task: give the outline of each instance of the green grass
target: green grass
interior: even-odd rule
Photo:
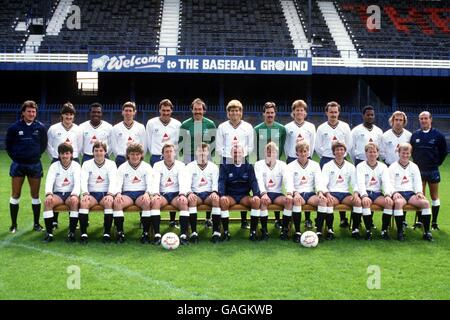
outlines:
[[[171,252],[151,245],[141,245],[139,241],[138,214],[127,214],[125,224],[128,241],[122,245],[104,245],[100,240],[102,233],[102,214],[93,214],[90,218],[90,241],[88,245],[68,244],[64,241],[67,232],[68,220],[65,213],[60,216],[60,227],[55,234],[55,241],[50,244],[42,244],[43,234],[31,231],[32,217],[28,187],[24,187],[19,215],[19,230],[17,234],[9,234],[9,199],[10,195],[9,160],[5,152],[0,152],[0,162],[4,164],[0,169],[0,299],[449,299],[450,259],[450,218],[448,214],[450,207],[450,158],[442,168],[440,230],[434,233],[435,242],[429,243],[421,240],[421,231],[406,230],[407,241],[400,243],[394,240],[386,242],[380,239],[379,228],[381,220],[378,212],[375,218],[377,229],[372,242],[356,241],[350,238],[348,230],[337,230],[335,241],[321,243],[316,249],[307,249],[293,243],[278,241],[278,233],[270,222],[271,239],[265,243],[251,243],[247,240],[248,231],[240,229],[237,223],[231,225],[233,239],[228,243],[213,244],[209,242],[210,231],[199,225],[201,243],[184,247]],[[372,265],[380,266],[381,274],[381,289],[367,289],[367,268]],[[74,265],[80,268],[81,289],[68,289],[67,282],[70,275],[66,268]],[[414,216],[411,212],[407,219],[411,226]],[[165,222],[161,231],[169,231]]]

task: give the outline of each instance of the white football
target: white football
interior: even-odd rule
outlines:
[[[168,232],[163,235],[161,239],[161,243],[162,247],[168,250],[173,250],[178,248],[180,243],[180,241],[178,235],[172,232]]]
[[[315,247],[317,246],[319,241],[318,237],[316,233],[312,231],[305,231],[301,236],[301,244],[305,247]]]

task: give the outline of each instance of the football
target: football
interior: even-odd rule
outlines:
[[[162,247],[168,250],[172,250],[177,249],[180,243],[180,241],[178,235],[172,232],[167,232],[169,233],[164,234],[161,240],[161,243]]]
[[[301,236],[301,244],[305,247],[315,247],[317,246],[319,241],[318,237],[316,233],[312,231],[305,231]]]

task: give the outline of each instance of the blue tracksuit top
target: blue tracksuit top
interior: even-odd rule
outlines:
[[[411,144],[413,148],[412,153],[412,157],[414,161],[418,166],[421,171],[437,170],[439,166],[443,163],[447,155],[447,144],[444,135],[435,128],[432,128],[426,133],[420,129],[414,132],[411,137]]]

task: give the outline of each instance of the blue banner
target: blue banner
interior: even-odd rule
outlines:
[[[294,75],[303,74],[312,74],[312,58],[306,58],[264,57],[246,57],[224,56],[182,56],[134,55],[129,54],[117,55],[108,55],[89,55],[88,60],[89,71],[104,72],[150,72],[191,73],[209,73],[252,74],[290,74]]]

